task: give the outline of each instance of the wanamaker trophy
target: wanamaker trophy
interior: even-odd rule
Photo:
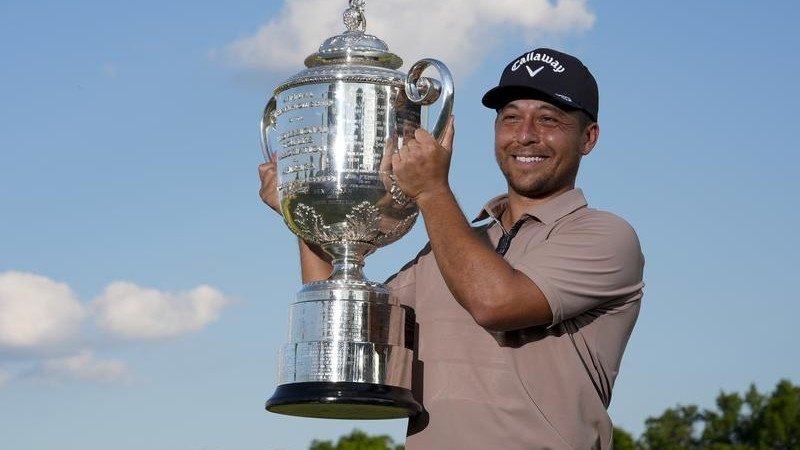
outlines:
[[[384,284],[366,280],[362,272],[365,256],[407,234],[417,218],[418,208],[395,185],[391,170],[391,156],[416,129],[427,125],[430,105],[439,107],[430,132],[440,140],[453,105],[453,80],[447,67],[435,59],[421,59],[405,73],[396,71],[403,63],[379,38],[365,33],[364,0],[351,0],[344,14],[345,31],[324,41],[317,52],[304,59],[306,68],[279,85],[266,105],[261,123],[262,149],[266,158],[277,162],[280,209],[287,225],[298,237],[323,249],[332,258],[333,272],[327,280],[304,284],[290,307],[288,342],[279,351],[277,389],[265,404],[268,411],[295,416],[352,419],[381,419],[409,417],[422,410],[410,391],[414,321],[412,309],[400,305]],[[430,65],[438,71],[439,79],[421,76]]]

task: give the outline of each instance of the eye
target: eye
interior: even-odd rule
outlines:
[[[544,114],[546,115],[541,115],[538,119],[539,122],[544,125],[549,126],[555,126],[559,124],[560,124],[560,122],[559,118],[553,115]]]
[[[518,121],[520,116],[517,114],[513,112],[506,112],[501,115],[500,120],[503,122],[513,122]]]

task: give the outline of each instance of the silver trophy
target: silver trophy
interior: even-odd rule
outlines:
[[[414,322],[412,309],[399,305],[385,285],[366,280],[362,271],[365,257],[380,247],[396,241],[408,232],[418,216],[417,206],[398,189],[391,173],[391,156],[415,130],[427,123],[427,105],[440,106],[430,133],[440,140],[452,110],[453,78],[445,65],[433,59],[423,59],[413,65],[407,74],[396,71],[403,63],[380,39],[365,33],[364,0],[352,0],[343,17],[347,31],[324,41],[318,52],[305,59],[305,69],[279,85],[265,108],[261,124],[262,149],[267,160],[277,159],[280,208],[287,226],[299,237],[322,248],[332,258],[333,272],[327,280],[305,284],[290,307],[289,340],[279,352],[278,387],[265,406],[271,412],[298,416],[352,419],[378,419],[408,417],[421,411],[421,407],[411,394],[411,371]],[[441,80],[421,76],[430,65],[437,69]]]

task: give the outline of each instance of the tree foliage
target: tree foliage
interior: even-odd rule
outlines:
[[[635,441],[631,434],[622,429],[618,427],[613,427],[613,434],[614,450],[636,450],[636,446]]]
[[[760,394],[753,384],[745,395],[721,392],[716,400],[716,410],[701,410],[695,405],[680,405],[666,410],[661,416],[648,418],[645,423],[645,431],[636,443],[636,449],[641,450],[800,450],[800,386],[795,386],[787,380],[781,380],[770,395]]]
[[[800,450],[800,386],[796,386],[787,380],[781,380],[771,394],[761,394],[753,384],[745,394],[720,392],[716,400],[716,410],[701,409],[694,405],[681,405],[665,410],[660,416],[648,418],[645,422],[645,429],[638,440],[624,430],[616,427],[613,431],[615,450]],[[371,436],[359,430],[354,430],[348,435],[340,437],[338,442],[314,440],[309,450],[404,450],[403,444],[397,444],[387,435]],[[502,448],[502,443],[498,443],[498,448]]]
[[[309,450],[404,450],[404,445],[400,444],[395,445],[391,437],[387,435],[371,436],[360,430],[355,429],[349,435],[341,436],[335,445],[330,441],[325,441],[315,440],[312,442]]]

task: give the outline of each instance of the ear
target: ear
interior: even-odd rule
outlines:
[[[597,142],[599,138],[600,130],[598,122],[593,122],[588,125],[583,132],[583,142],[581,150],[581,154],[584,156],[588,155],[592,150]]]

